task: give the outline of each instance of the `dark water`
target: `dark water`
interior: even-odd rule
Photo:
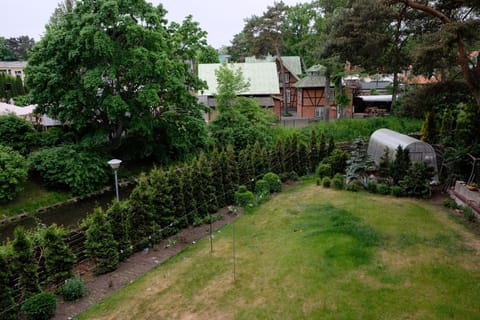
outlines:
[[[40,225],[48,226],[54,223],[67,229],[73,229],[79,225],[81,221],[97,207],[108,208],[109,206],[115,198],[115,190],[111,190],[99,195],[84,199],[81,199],[75,202],[68,202],[59,206],[50,208],[43,212],[38,212],[25,218],[0,227],[0,243],[2,243],[9,239],[13,239],[13,232],[16,226],[24,226],[27,230],[31,230]],[[119,189],[120,200],[126,199],[132,190],[133,186],[128,186]]]

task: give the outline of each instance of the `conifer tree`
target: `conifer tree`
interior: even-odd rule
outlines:
[[[188,224],[186,206],[185,208],[184,186],[184,182],[182,178],[182,169],[178,168],[172,166],[168,172],[168,179],[170,187],[170,193],[172,198],[173,204],[172,212],[177,222],[178,228],[185,228]]]
[[[197,199],[193,180],[194,164],[195,162],[189,164],[185,163],[181,169],[181,178],[183,189],[184,200],[184,204],[186,212],[187,224],[193,224],[194,220],[198,215],[197,204]]]
[[[215,213],[218,209],[218,205],[217,200],[215,194],[215,187],[213,184],[213,175],[211,161],[209,161],[204,153],[201,153],[197,162],[197,175],[199,178],[198,182],[201,186],[202,191],[204,198],[202,205],[202,210],[199,206],[199,211],[203,217],[210,214]]]
[[[329,139],[327,152],[328,156],[329,154],[330,156],[335,148],[335,143],[333,134],[331,134]]]
[[[212,152],[210,161],[212,172],[212,181],[215,188],[215,194],[219,207],[224,207],[227,205],[225,197],[225,192],[224,188],[225,182],[224,171],[222,168],[222,162],[221,155],[216,147]]]
[[[280,174],[285,172],[285,166],[284,159],[285,155],[284,148],[284,144],[281,139],[277,139],[273,153],[272,168],[271,170],[275,173]]]
[[[309,168],[309,172],[314,172],[319,162],[319,149],[316,132],[317,131],[313,130],[312,129],[310,137],[309,154],[309,160],[310,164]]]
[[[401,145],[399,145],[396,150],[395,158],[392,163],[390,167],[391,176],[395,185],[398,185],[400,181],[406,175],[411,163],[408,149],[403,149]]]
[[[297,168],[299,164],[300,160],[298,150],[298,138],[296,133],[293,133],[291,141],[291,145],[292,161],[292,166],[290,171],[295,171],[299,170]]]
[[[247,148],[240,151],[238,155],[239,179],[239,184],[246,186],[249,190],[253,190],[254,185],[255,181],[255,175],[251,159],[251,149],[248,145]]]
[[[132,244],[135,248],[140,249],[148,245],[148,239],[152,232],[152,224],[154,208],[153,209],[152,200],[154,193],[150,185],[148,177],[143,173],[142,173],[139,178],[138,184],[132,191],[129,197],[131,222],[132,227],[130,237]]]
[[[66,244],[64,240],[66,234],[65,229],[59,228],[54,224],[46,228],[43,238],[44,253],[43,254],[45,261],[45,268],[48,274],[48,281],[57,285],[61,283],[72,276],[73,267],[76,261],[76,257],[71,250]]]
[[[265,161],[263,151],[263,149],[258,141],[254,144],[251,154],[252,158],[252,163],[254,174],[254,178],[255,176],[256,180],[261,178],[265,172]]]
[[[119,254],[119,260],[122,261],[126,260],[132,253],[133,249],[130,239],[131,230],[136,227],[131,225],[130,213],[128,203],[123,201],[113,201],[112,205],[108,209],[106,213],[108,219],[114,227],[112,229],[112,233],[114,238],[118,245],[117,250]]]
[[[18,286],[20,294],[20,301],[23,301],[40,292],[39,280],[37,271],[38,267],[37,263],[35,259],[31,240],[30,240],[22,227],[17,227],[14,232],[15,238],[12,245],[14,256],[14,269],[15,273],[18,277]]]
[[[151,241],[155,244],[164,237],[172,234],[177,231],[177,222],[173,212],[173,201],[171,193],[171,188],[169,184],[168,177],[164,170],[160,168],[155,168],[151,170],[149,178],[153,194],[152,197],[152,205],[153,213]]]
[[[85,224],[87,227],[85,245],[88,256],[94,261],[95,265],[94,271],[97,275],[110,272],[116,269],[119,263],[118,244],[115,240],[113,234],[111,224],[103,210],[100,208],[96,208],[90,216],[85,220]]]
[[[238,170],[238,166],[232,146],[227,146],[226,150],[221,153],[222,173],[223,171],[224,184],[225,200],[227,205],[230,205],[234,203],[234,194],[238,187],[238,177],[239,173]]]
[[[0,319],[5,320],[13,320],[17,319],[17,307],[14,300],[13,296],[12,283],[11,279],[12,277],[12,271],[10,265],[7,261],[7,258],[0,253]]]
[[[299,159],[297,167],[297,172],[299,176],[302,176],[307,175],[310,169],[310,165],[309,156],[306,145],[304,143],[300,143],[300,144],[298,148],[298,157]]]
[[[327,150],[325,133],[323,131],[320,136],[319,154],[319,163],[328,155],[328,151]]]

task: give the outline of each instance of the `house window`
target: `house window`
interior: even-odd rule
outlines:
[[[15,73],[16,76],[21,76],[22,72],[23,71],[16,70]]]
[[[285,72],[284,75],[284,83],[289,83],[290,81],[290,74],[287,72]]]
[[[321,106],[317,106],[316,108],[315,106],[315,117],[320,119],[323,120],[325,119],[325,107]]]
[[[286,97],[286,101],[289,105],[291,102],[291,92],[288,88],[286,91],[286,95],[285,99]]]

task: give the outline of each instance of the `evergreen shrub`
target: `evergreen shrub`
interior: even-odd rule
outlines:
[[[263,176],[263,180],[265,180],[268,184],[270,189],[270,193],[280,192],[282,187],[282,182],[279,176],[276,174],[272,172],[268,172]]]
[[[377,185],[377,192],[382,195],[386,195],[390,194],[390,188],[387,184],[381,183]]]
[[[471,208],[466,206],[462,206],[461,209],[462,212],[466,220],[470,222],[475,222],[476,220],[476,216],[472,209]]]
[[[403,188],[399,186],[392,186],[391,191],[391,195],[392,195],[396,197],[402,197],[404,195]]]
[[[454,209],[458,208],[458,206],[454,199],[448,198],[444,198],[442,202],[443,206],[444,206],[448,208]]]
[[[50,292],[42,292],[31,297],[24,302],[21,307],[21,311],[27,320],[46,320],[50,319],[54,316],[56,308],[56,298],[54,294]]]
[[[316,171],[316,176],[317,176],[322,179],[322,178],[326,177],[330,177],[332,174],[332,168],[330,164],[325,163],[321,163],[317,166]]]
[[[322,186],[326,188],[330,188],[331,185],[331,181],[330,177],[324,177],[322,180]]]
[[[249,206],[253,206],[254,204],[255,199],[254,194],[250,191],[244,186],[240,186],[237,191],[236,191],[234,196],[235,200],[235,204],[241,207],[245,208]]]
[[[344,178],[341,174],[337,173],[333,178],[331,181],[332,183],[332,187],[337,190],[341,190],[344,189]]]
[[[367,186],[367,191],[371,193],[375,193],[374,194],[378,192],[378,186],[376,182],[374,181],[368,181]]]
[[[355,182],[351,182],[351,183],[346,184],[345,189],[348,191],[353,192],[357,192],[361,189],[360,188],[359,184]]]
[[[81,278],[75,277],[76,278],[71,278],[66,280],[61,289],[61,292],[63,297],[65,301],[74,301],[79,299],[86,295],[86,291],[84,283],[84,282]]]

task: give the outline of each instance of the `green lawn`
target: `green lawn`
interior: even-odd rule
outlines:
[[[38,183],[29,180],[22,185],[23,189],[14,200],[6,204],[0,205],[0,218],[7,216],[13,216],[25,212],[31,213],[40,208],[46,206],[65,201],[71,198],[73,196],[66,192],[60,192],[47,190],[46,188]]]
[[[423,201],[329,190],[308,182],[278,195],[269,202],[234,221],[236,256],[236,281],[233,280],[232,237],[233,225],[226,226],[215,234],[213,255],[207,238],[198,242],[145,275],[127,287],[80,315],[78,319],[453,319],[480,319],[478,296],[480,292],[480,238],[450,218],[447,211]]]

